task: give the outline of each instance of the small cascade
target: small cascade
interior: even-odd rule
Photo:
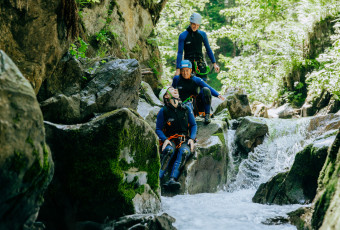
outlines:
[[[273,176],[280,172],[288,170],[291,166],[293,164],[296,153],[303,149],[303,147],[312,142],[312,138],[308,136],[307,127],[309,124],[310,119],[308,118],[294,120],[272,119],[266,120],[269,129],[269,133],[265,138],[263,143],[255,148],[254,151],[248,154],[248,158],[239,163],[240,160],[236,157],[235,149],[233,138],[235,139],[235,133],[230,132],[229,143],[229,166],[231,178],[228,180],[227,189],[230,192],[241,189],[256,188],[262,183],[266,182]],[[232,174],[236,174],[237,166],[239,164],[237,174],[234,178]]]

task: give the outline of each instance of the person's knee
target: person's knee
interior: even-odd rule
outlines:
[[[186,146],[182,148],[181,151],[182,158],[184,158],[188,156],[189,154],[190,156],[190,150],[188,146]]]
[[[203,96],[204,104],[210,104],[211,102],[211,97],[212,97],[210,89],[207,87],[203,87],[202,92],[203,90]]]
[[[207,87],[203,87],[202,91],[203,89],[203,95],[206,96],[211,96],[211,92],[209,88]]]

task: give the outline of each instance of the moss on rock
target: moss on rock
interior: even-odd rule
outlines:
[[[138,118],[129,109],[120,109],[105,114],[88,123],[77,125],[58,127],[51,124],[46,126],[46,130],[53,134],[49,136],[48,141],[51,142],[51,147],[57,158],[56,162],[60,164],[60,168],[56,168],[56,175],[57,179],[54,183],[62,182],[62,184],[55,184],[54,189],[61,189],[53,194],[64,193],[77,204],[75,216],[76,220],[84,220],[103,221],[106,217],[115,218],[134,213],[134,208],[132,200],[136,195],[144,191],[144,186],[137,183],[136,177],[133,181],[128,183],[124,178],[124,172],[132,168],[138,171],[142,171],[147,173],[147,182],[156,195],[160,185],[158,176],[160,167],[158,152],[157,138],[153,131],[143,120]],[[49,210],[41,210],[45,213]]]

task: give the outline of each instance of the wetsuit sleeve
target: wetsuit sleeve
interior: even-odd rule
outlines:
[[[216,97],[220,96],[219,95],[219,93],[213,88],[206,83],[200,78],[196,77],[192,77],[192,78],[195,82],[198,85],[202,88],[204,87],[208,87],[210,90],[212,95]]]
[[[191,139],[195,140],[197,132],[197,126],[194,115],[190,108],[187,105],[188,111],[188,120],[190,127],[190,139]]]
[[[186,33],[184,32],[180,34],[178,42],[178,49],[177,58],[176,65],[176,69],[179,69],[180,67],[181,62],[182,60],[184,47],[184,43],[186,36],[185,37]]]
[[[173,79],[172,84],[172,88],[173,86],[176,90],[178,83],[179,79],[179,75],[176,75]]]
[[[203,42],[206,49],[208,55],[212,63],[216,63],[216,61],[213,53],[210,47],[208,40],[208,38],[205,32],[201,31],[201,33],[203,37]]]
[[[164,118],[163,107],[159,112],[157,116],[156,125],[156,133],[158,136],[160,140],[164,142],[167,138],[163,132],[162,130],[164,125]]]

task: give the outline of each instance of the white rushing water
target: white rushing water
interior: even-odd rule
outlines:
[[[222,191],[210,194],[206,193],[191,195],[179,195],[172,197],[162,197],[163,211],[174,217],[176,221],[173,225],[180,230],[207,230],[214,229],[247,230],[278,229],[283,230],[296,229],[296,227],[288,224],[278,225],[266,225],[262,223],[270,218],[274,218],[279,216],[286,217],[288,212],[293,211],[302,206],[300,205],[265,205],[254,203],[251,200],[260,184],[265,182],[273,176],[290,168],[293,163],[296,153],[303,149],[307,144],[311,143],[312,138],[307,137],[306,127],[309,123],[309,119],[288,120],[276,119],[265,119],[269,128],[269,135],[264,139],[264,143],[255,148],[253,152],[249,153],[248,158],[242,161],[239,167],[235,162],[240,160],[234,152],[235,148],[235,131],[228,130],[229,163],[228,170],[228,176],[234,178],[228,178],[228,182],[226,186],[226,191]],[[237,175],[235,171],[237,168],[239,169]]]
[[[174,225],[178,230],[263,230],[287,230],[296,229],[296,227],[291,225],[265,225],[261,223],[269,218],[280,216],[287,217],[286,213],[295,210],[302,205],[287,205],[283,206],[275,205],[264,205],[250,202],[256,190],[252,190],[242,190],[230,192],[207,193],[191,195],[178,195],[174,197],[162,197],[163,208],[165,212],[177,219]]]

